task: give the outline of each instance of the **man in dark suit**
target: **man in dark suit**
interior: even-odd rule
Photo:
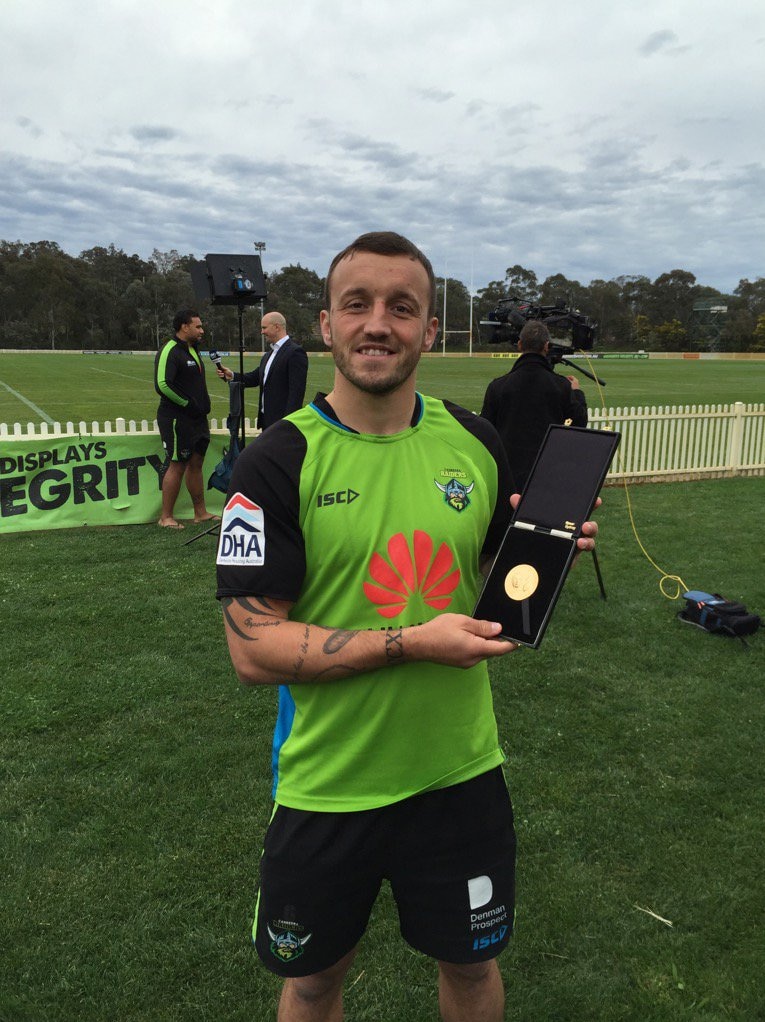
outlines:
[[[305,394],[308,365],[308,359],[304,349],[288,337],[285,317],[280,312],[268,312],[261,319],[261,331],[269,347],[257,368],[242,375],[220,365],[217,370],[219,376],[228,381],[243,382],[245,387],[260,387],[257,420],[257,426],[263,430],[288,414],[302,407]]]
[[[523,489],[539,448],[550,424],[564,424],[582,427],[587,426],[588,416],[586,400],[576,377],[556,374],[547,357],[550,345],[550,335],[544,322],[532,320],[524,325],[519,335],[518,348],[521,354],[510,372],[492,381],[488,386],[480,415],[495,426],[506,450],[517,492]]]

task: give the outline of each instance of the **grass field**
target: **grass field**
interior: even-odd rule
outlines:
[[[183,546],[178,536],[150,525],[0,535],[0,585],[4,678],[0,706],[0,852],[4,879],[0,911],[0,1022],[266,1022],[273,1019],[278,983],[256,963],[248,938],[262,836],[270,810],[270,747],[277,693],[239,688],[227,655],[214,588],[214,539]],[[599,553],[608,599],[601,602],[590,557],[584,556],[569,580],[540,651],[524,650],[490,666],[496,707],[519,830],[519,919],[512,948],[502,959],[510,1022],[751,1022],[765,1018],[765,888],[762,882],[762,836],[765,831],[765,636],[758,634],[750,647],[681,625],[632,534],[623,491],[613,486],[604,493]],[[765,614],[762,513],[765,478],[634,487],[631,498],[640,539],[662,571],[680,575],[689,587],[716,589]],[[143,356],[0,355],[0,422],[154,417],[150,358]],[[436,1022],[433,965],[401,944],[391,897],[384,890],[351,975],[346,1000],[348,1022]],[[764,399],[765,362],[599,362],[609,405],[713,404]],[[478,410],[488,380],[507,368],[507,362],[432,357],[421,366],[420,387]],[[331,361],[312,358],[307,396],[331,384]],[[225,416],[224,386],[212,378],[213,415]],[[594,385],[584,382],[591,405],[598,401]]]
[[[13,535],[0,538],[4,681],[0,705],[0,854],[4,868],[0,907],[0,1018],[5,1022],[265,1022],[273,1018],[278,985],[257,963],[248,940],[261,839],[269,812],[269,761],[276,692],[238,687],[227,656],[214,588],[214,540],[182,546],[177,536],[149,525]],[[601,602],[591,561],[586,555],[571,575],[540,651],[522,650],[490,668],[519,832],[518,922],[512,948],[501,958],[510,1022],[748,1022],[765,1018],[765,891],[762,880],[765,786],[765,639],[757,635],[750,647],[681,625],[631,534],[622,490],[607,489],[601,513],[600,558],[608,599]],[[690,587],[712,587],[765,611],[761,524],[765,479],[635,487],[632,501],[642,540],[663,570],[679,573]],[[346,1001],[348,1022],[436,1022],[433,965],[401,944],[391,897],[384,891],[350,976]]]
[[[153,420],[158,401],[152,385],[152,359],[144,355],[123,355],[13,354],[0,352],[0,422],[101,422],[118,418]],[[589,405],[597,408],[603,400],[607,407],[725,404],[737,401],[748,403],[765,401],[765,361],[608,361],[593,362],[595,373],[607,381],[601,395],[595,383],[580,377]],[[511,362],[497,359],[430,356],[421,363],[417,385],[425,392],[454,401],[479,412],[488,382],[510,369]],[[310,400],[317,391],[331,389],[332,363],[329,357],[311,355],[306,400]],[[224,420],[228,410],[227,387],[213,375],[211,366],[208,381],[212,402],[212,417]],[[257,355],[246,359],[245,368],[255,368]],[[238,357],[224,360],[235,367]]]

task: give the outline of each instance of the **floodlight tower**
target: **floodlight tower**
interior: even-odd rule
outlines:
[[[266,248],[266,243],[263,241],[254,241],[253,245],[257,252],[262,264],[262,255]],[[260,309],[261,321],[264,314],[264,301],[261,297],[260,304]],[[264,353],[265,347],[265,341],[261,332],[261,352]]]

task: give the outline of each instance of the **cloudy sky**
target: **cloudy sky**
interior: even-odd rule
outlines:
[[[364,230],[393,229],[408,235],[429,254],[437,271],[480,288],[516,263],[535,271],[540,280],[558,271],[583,283],[628,274],[657,275],[675,268],[692,271],[700,282],[728,291],[742,278],[765,276],[765,10],[761,0],[580,0],[576,4],[553,0],[249,0],[2,0],[0,7],[0,239],[57,242],[70,254],[108,243],[147,258],[153,251],[253,253],[252,241],[265,241],[265,271],[297,262],[323,275],[333,254]]]

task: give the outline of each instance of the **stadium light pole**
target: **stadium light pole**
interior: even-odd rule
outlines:
[[[471,250],[471,271],[470,294],[469,317],[469,357],[472,358],[473,350],[473,314],[474,292],[474,254]]]
[[[266,248],[266,243],[263,241],[254,241],[253,245],[262,261],[262,255]],[[261,321],[264,314],[264,301],[261,297],[260,304]],[[264,353],[265,349],[265,342],[262,332],[261,334],[261,353]]]
[[[444,278],[443,305],[442,330],[442,357],[445,357],[446,351],[445,352],[446,342],[446,310],[447,288],[447,262],[445,259]]]

